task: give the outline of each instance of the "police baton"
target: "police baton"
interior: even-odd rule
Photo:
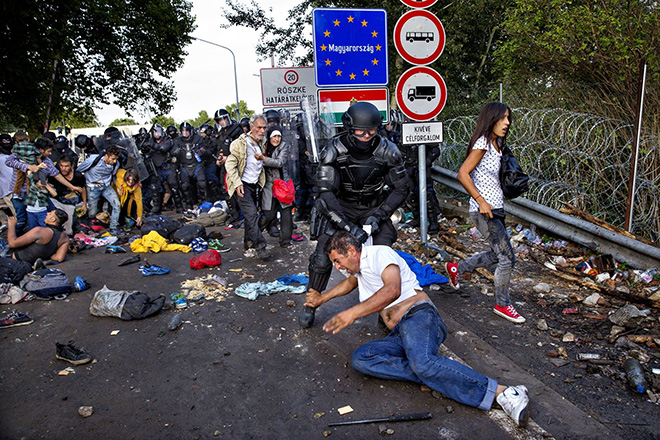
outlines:
[[[362,424],[382,422],[399,422],[414,421],[432,419],[432,413],[427,412],[425,413],[417,413],[401,415],[397,415],[389,417],[367,419],[348,421],[328,423],[328,427],[347,425]]]

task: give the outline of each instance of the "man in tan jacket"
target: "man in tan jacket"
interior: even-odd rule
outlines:
[[[266,180],[262,161],[256,159],[255,155],[264,154],[266,150],[265,143],[265,135],[267,127],[266,117],[262,114],[256,114],[250,120],[250,131],[242,135],[230,144],[230,153],[225,163],[227,174],[227,187],[230,198],[236,192],[239,207],[243,213],[245,230],[244,235],[244,249],[255,248],[259,258],[266,260],[272,257],[266,247],[266,240],[262,234],[258,225],[258,202],[257,198],[259,189],[263,187]]]

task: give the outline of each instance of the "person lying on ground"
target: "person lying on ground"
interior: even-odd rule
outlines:
[[[345,270],[349,274],[347,278],[323,294],[312,290],[307,293],[305,306],[317,307],[332,299],[346,295],[358,287],[360,303],[337,314],[324,324],[323,329],[334,334],[354,323],[356,319],[378,312],[391,332],[386,338],[367,343],[355,349],[351,360],[353,368],[365,374],[384,379],[409,381],[425,385],[458,402],[484,410],[489,410],[495,400],[518,426],[526,427],[529,416],[529,400],[526,386],[505,386],[463,364],[438,354],[439,347],[447,336],[447,328],[427,294],[422,291],[415,276],[401,257],[388,246],[363,246],[359,240],[346,231],[335,232],[323,249],[337,270]]]
[[[7,257],[26,262],[33,265],[37,259],[50,260],[61,262],[65,260],[68,250],[69,238],[62,230],[62,225],[68,220],[68,216],[64,210],[56,209],[47,213],[45,222],[47,227],[36,227],[30,230],[21,236],[17,236],[16,231],[17,218],[12,216],[7,219],[8,229],[8,238],[9,250]]]

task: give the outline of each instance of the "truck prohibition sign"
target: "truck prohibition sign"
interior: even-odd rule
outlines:
[[[436,97],[436,86],[416,86],[413,88],[408,89],[407,97],[411,102],[417,99],[425,99],[428,101],[430,101]]]

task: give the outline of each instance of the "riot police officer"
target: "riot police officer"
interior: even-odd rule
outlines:
[[[166,132],[168,138],[173,141],[173,140],[177,138],[178,135],[176,127],[173,125],[171,125],[167,127]]]
[[[180,189],[183,195],[185,209],[192,209],[194,202],[194,185],[196,186],[200,202],[206,198],[206,180],[202,156],[204,153],[202,149],[203,143],[202,139],[198,134],[194,134],[192,125],[188,122],[184,122],[179,126],[180,134],[173,142],[172,156],[177,168],[180,186]]]
[[[369,102],[356,102],[341,116],[346,132],[332,138],[320,155],[316,184],[318,195],[312,215],[310,235],[318,240],[316,248],[309,260],[309,288],[321,292],[326,288],[332,269],[332,263],[323,251],[326,242],[336,230],[347,230],[363,243],[369,238],[362,226],[370,226],[374,244],[391,246],[398,237],[389,217],[404,202],[408,194],[408,179],[399,150],[395,145],[379,134],[382,118],[377,108]],[[315,308],[304,306],[298,321],[303,328],[313,324]]]
[[[142,152],[149,175],[145,185],[146,189],[144,197],[148,196],[151,203],[151,208],[150,215],[161,213],[163,198],[163,186],[166,181],[169,185],[177,212],[183,212],[182,204],[182,200],[175,174],[171,162],[170,155],[173,145],[171,140],[166,135],[162,126],[158,124],[154,124],[150,131],[150,137],[141,144],[140,152]]]
[[[230,146],[232,142],[245,132],[239,124],[232,120],[227,110],[221,108],[216,111],[214,115],[214,119],[216,123],[215,127],[217,131],[216,137],[217,149],[217,159],[216,163],[218,170],[220,185],[220,198],[227,201],[230,212],[230,217],[226,223],[230,225],[235,225],[239,222],[240,214],[240,210],[235,196],[230,198],[227,192],[225,183],[226,175],[225,162],[230,153]],[[249,118],[247,121],[249,131]]]

